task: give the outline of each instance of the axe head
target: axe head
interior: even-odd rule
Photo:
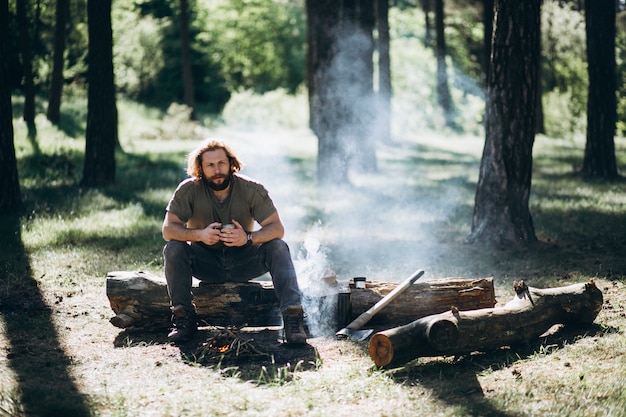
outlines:
[[[336,338],[340,339],[344,339],[348,338],[354,341],[364,341],[373,333],[373,329],[366,329],[362,330],[345,327],[336,333]]]

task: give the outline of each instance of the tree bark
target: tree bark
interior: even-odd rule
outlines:
[[[12,120],[13,114],[12,110],[9,63],[8,59],[0,59],[0,114],[3,114],[0,118],[0,213],[14,213],[20,208],[22,203],[15,152]],[[0,0],[0,56],[6,58],[9,54],[10,41],[8,0]]]
[[[375,98],[373,92],[373,43],[372,32],[374,24],[373,0],[347,0],[340,2],[325,0],[314,1],[308,0],[307,5],[309,50],[308,54],[309,66],[309,97],[311,126],[318,138],[318,180],[322,183],[332,183],[338,178],[347,177],[349,169],[352,165],[359,169],[365,167],[370,171],[376,168],[375,148],[371,131]]]
[[[588,73],[589,78],[587,112],[587,138],[582,173],[583,177],[587,179],[599,179],[614,180],[619,178],[616,162],[614,138],[616,118],[616,69],[615,46],[616,26],[615,22],[616,10],[612,3],[596,1],[586,1],[585,6]]]
[[[482,157],[474,209],[472,228],[468,241],[501,244],[537,240],[529,208],[532,168],[532,151],[535,134],[535,114],[539,57],[539,25],[541,0],[514,2],[495,0],[495,25],[487,91],[486,118],[486,139]]]
[[[64,65],[64,57],[66,36],[66,32],[69,10],[69,0],[57,0],[56,4],[55,19],[54,44],[53,59],[53,66],[48,101],[48,106],[46,116],[49,121],[56,124],[60,121],[60,111],[64,79],[63,75]]]
[[[378,109],[378,120],[376,124],[377,138],[383,143],[389,143],[391,139],[391,121],[392,107],[391,103],[392,91],[390,61],[390,39],[388,13],[389,13],[389,0],[377,0],[376,7],[376,17],[378,33]]]
[[[492,307],[496,304],[492,278],[474,279],[448,278],[416,282],[370,321],[371,326],[389,327],[408,323],[417,318],[445,311],[453,305],[462,310]],[[277,299],[271,282],[255,282],[200,285],[196,282],[194,286],[194,301],[200,319],[212,325],[240,325],[245,324],[257,326],[277,325],[281,323]],[[115,316],[111,318],[111,323],[118,328],[164,328],[170,324],[169,301],[165,279],[149,273],[141,272],[119,271],[109,273],[106,282],[106,293]],[[367,310],[398,285],[393,283],[369,281],[365,289],[351,289],[351,311],[348,318],[351,321]],[[315,308],[323,304],[329,307],[315,312],[311,307],[307,313],[316,321],[336,322],[337,289],[329,286],[325,294],[304,294],[304,304]]]
[[[444,0],[435,0],[435,14],[436,36],[436,43],[435,52],[437,64],[437,95],[439,103],[444,115],[445,126],[456,130],[454,105],[452,99],[449,87],[447,69],[446,57],[447,53],[446,48],[445,35]]]
[[[484,28],[483,51],[484,57],[481,61],[484,71],[484,84],[486,85],[489,75],[490,57],[492,45],[493,33],[494,5],[494,0],[483,0],[483,20]]]
[[[115,149],[118,143],[118,117],[116,105],[112,53],[113,46],[111,20],[111,0],[87,0],[88,18],[89,49],[88,62],[88,109],[86,133],[86,144],[84,168],[81,184],[85,186],[105,186],[114,183],[116,167],[115,162]]]
[[[30,10],[30,5],[28,0],[16,1],[16,12],[19,28],[19,46],[21,59],[23,80],[22,85],[24,100],[23,118],[28,128],[29,135],[32,139],[36,136],[35,119],[35,93],[33,75],[33,68],[32,61],[30,27],[28,15],[28,10]]]
[[[406,325],[376,333],[369,341],[369,354],[375,364],[382,367],[392,367],[420,357],[464,354],[494,349],[504,346],[528,342],[540,336],[556,324],[591,324],[602,308],[603,300],[602,294],[593,281],[589,282],[549,289],[539,289],[528,287],[523,283],[515,283],[516,296],[503,307],[473,310],[464,312],[454,308],[446,312],[421,318]]]

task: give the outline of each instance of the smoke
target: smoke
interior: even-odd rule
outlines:
[[[318,140],[308,127],[306,93],[292,96],[272,94],[268,97],[242,95],[240,100],[235,95],[223,112],[227,127],[218,132],[248,164],[241,173],[251,176],[265,185],[277,207],[286,229],[285,239],[291,248],[300,286],[307,295],[305,302],[310,325],[319,317],[336,317],[335,294],[339,290],[321,279],[332,271],[339,283],[345,283],[355,276],[365,276],[369,280],[400,282],[418,269],[426,270],[426,280],[449,272],[450,243],[462,242],[469,233],[478,168],[483,142],[479,135],[464,137],[434,133],[443,126],[443,118],[433,93],[435,86],[435,62],[432,52],[419,43],[418,38],[395,39],[392,49],[394,92],[392,107],[392,140],[378,143],[362,142],[362,119],[324,121],[342,125],[335,145],[353,160],[359,160],[360,145],[375,147],[376,161],[369,169],[348,170],[347,174],[330,169],[324,176],[331,180],[323,186],[317,183]],[[481,92],[469,79],[456,74],[453,91],[461,118],[460,123],[466,131],[476,133],[483,107]],[[334,63],[337,73],[348,74],[361,71],[358,60],[351,58],[350,49],[364,40],[355,35],[344,45],[346,50],[337,54]],[[364,104],[368,109],[372,118],[381,113],[376,107],[376,100],[366,100],[348,85],[330,89],[329,93],[352,91],[357,95],[343,97],[343,103]],[[312,330],[313,334],[328,334],[332,329],[326,325]],[[339,110],[326,113],[341,118],[346,114]],[[378,130],[375,122],[368,124],[374,131]]]

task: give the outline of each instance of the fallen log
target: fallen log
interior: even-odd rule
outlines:
[[[453,305],[462,310],[492,307],[496,304],[492,278],[473,279],[445,278],[415,283],[370,321],[372,325],[384,323],[386,327],[408,323],[416,318],[446,311]],[[282,321],[272,283],[264,281],[253,281],[244,283],[205,284],[194,281],[194,298],[199,318],[208,324],[220,326],[240,326],[246,324],[250,326],[269,326],[280,325]],[[107,274],[106,293],[115,316],[109,320],[114,326],[125,329],[148,328],[164,328],[170,325],[169,301],[165,279],[150,273],[139,271],[115,271]],[[356,289],[351,282],[351,311],[348,317],[350,321],[368,309],[399,284],[386,282],[368,281],[365,289]],[[304,293],[305,307],[310,306],[307,312],[309,320],[333,322],[337,320],[335,307],[338,289],[328,286],[324,295]],[[332,308],[321,309],[317,312],[312,311],[313,307],[324,303],[330,304]]]
[[[490,308],[468,311],[461,311],[454,307],[445,312],[420,318],[408,324],[379,332],[372,336],[369,343],[369,355],[378,367],[393,367],[420,357],[464,354],[476,351],[483,351],[530,341],[537,338],[556,324],[585,324],[592,323],[602,308],[603,294],[592,281],[548,289],[539,289],[526,286],[523,281],[514,283],[515,297],[503,307]]]

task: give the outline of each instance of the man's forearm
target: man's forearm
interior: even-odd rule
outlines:
[[[163,238],[167,241],[175,240],[182,241],[187,241],[194,242],[200,240],[199,231],[194,229],[189,229],[183,225],[175,224],[170,223],[163,226],[162,232]]]
[[[274,239],[282,239],[284,235],[284,227],[280,224],[273,223],[264,226],[260,229],[252,233],[252,240],[253,244],[258,244],[265,243]]]

